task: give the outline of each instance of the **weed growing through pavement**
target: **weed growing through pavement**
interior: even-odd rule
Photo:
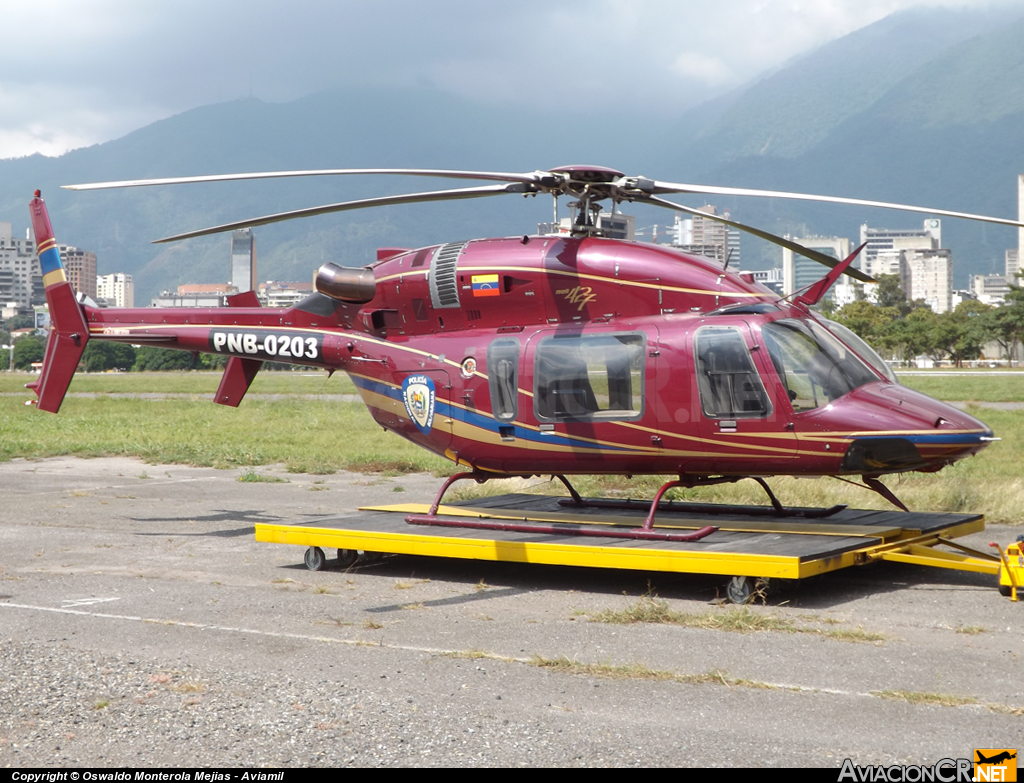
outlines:
[[[291,483],[288,479],[282,477],[265,474],[260,474],[250,469],[238,477],[238,481],[245,483]]]
[[[973,704],[977,704],[978,700],[972,697],[963,697],[947,694],[899,690],[872,691],[871,694],[884,699],[903,701],[915,704],[926,704],[950,707],[955,707]]]
[[[842,641],[874,643],[884,641],[884,635],[859,629],[820,629],[796,624],[784,617],[754,611],[748,607],[737,607],[700,613],[682,613],[671,609],[667,602],[652,595],[645,595],[637,602],[622,610],[602,610],[598,612],[581,612],[591,622],[614,624],[631,624],[642,623],[675,625],[685,627],[741,633],[749,633],[761,631],[774,631],[811,634]]]

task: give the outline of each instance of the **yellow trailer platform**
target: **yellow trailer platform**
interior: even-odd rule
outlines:
[[[365,508],[352,515],[320,518],[293,524],[256,524],[256,541],[306,546],[305,564],[315,571],[328,565],[323,549],[337,549],[340,567],[353,565],[361,553],[386,553],[524,563],[722,575],[732,577],[727,593],[737,603],[750,599],[757,579],[796,580],[880,559],[999,574],[1000,558],[953,543],[952,539],[984,530],[982,515],[843,509],[822,518],[807,518],[808,509],[794,509],[779,517],[761,506],[714,509],[702,505],[673,502],[660,504],[655,530],[684,532],[714,525],[718,530],[695,542],[582,537],[577,532],[595,526],[634,529],[642,524],[650,504],[637,502],[634,508],[577,507],[553,496],[510,494],[441,505],[437,515],[442,526],[407,524],[406,516],[427,514],[427,505],[409,504]],[[445,521],[457,524],[518,524],[519,530],[479,529],[443,526]],[[551,532],[523,531],[532,524],[545,525]],[[953,552],[934,548],[946,544]]]

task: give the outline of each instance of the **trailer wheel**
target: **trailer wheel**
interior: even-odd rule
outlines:
[[[358,550],[346,549],[337,549],[337,561],[339,568],[346,569],[354,565],[358,559],[359,555]]]
[[[323,551],[318,547],[310,547],[305,551],[304,563],[309,570],[314,571],[319,571],[323,569],[326,559]]]
[[[1010,597],[1012,593],[1012,586],[1008,585],[1004,585],[1000,584],[998,588],[1000,595],[1006,597]]]
[[[744,576],[735,576],[729,582],[726,587],[726,594],[728,599],[731,603],[741,605],[749,603],[755,592],[755,580],[750,577]]]

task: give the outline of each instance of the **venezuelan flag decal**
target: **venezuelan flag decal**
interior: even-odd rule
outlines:
[[[483,274],[481,275],[473,275],[471,279],[473,293],[474,297],[500,296],[499,278],[498,274]]]

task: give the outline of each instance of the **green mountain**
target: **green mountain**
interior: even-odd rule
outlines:
[[[697,132],[695,143],[703,136],[732,133],[731,141],[703,159],[698,181],[894,201],[1009,217],[1017,215],[1016,175],[1024,171],[1024,49],[1018,44],[1024,31],[1024,17],[1013,18],[1005,11],[977,17],[963,12],[949,12],[947,20],[959,26],[937,25],[937,15],[920,11],[898,14],[832,44],[770,78],[770,87],[753,86],[716,120],[730,126],[708,126]],[[819,205],[745,199],[722,203],[741,219],[777,232],[835,234],[857,237],[860,223],[897,228],[918,227],[923,216],[880,210],[857,210]],[[957,286],[967,286],[969,274],[1002,272],[1005,249],[1018,244],[1015,230],[946,219],[943,230],[944,245],[953,248]],[[905,71],[889,69],[883,91],[868,98],[870,90],[853,77],[856,61],[876,61],[877,49],[899,49],[899,41],[908,41],[901,54]],[[831,64],[836,91],[832,100],[847,99],[857,110],[828,114],[828,121],[815,124],[802,100],[811,87],[820,92]],[[766,111],[763,128],[753,121],[768,91],[782,103],[791,98],[797,105],[790,123]],[[929,46],[922,46],[921,30],[928,31]],[[980,31],[977,35],[957,36],[954,31]]]

